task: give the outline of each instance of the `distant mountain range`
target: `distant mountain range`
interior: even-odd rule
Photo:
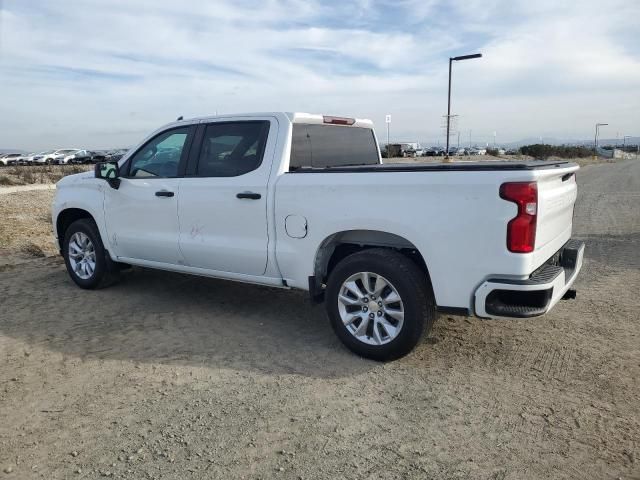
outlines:
[[[505,147],[514,148],[534,144],[565,145],[581,145],[593,147],[593,139],[588,140],[564,139],[559,139],[551,137],[529,137],[513,142],[500,143],[501,146]],[[598,141],[599,146],[617,145],[622,146],[623,144],[623,139],[621,138],[617,140],[614,138],[600,138]],[[638,145],[640,142],[640,137],[634,136],[626,139],[626,145]]]
[[[552,137],[529,137],[511,142],[498,142],[498,146],[505,148],[518,148],[525,145],[540,144],[580,146],[593,147],[593,139],[587,140],[583,139],[579,140],[573,139],[560,139]],[[598,141],[599,146],[619,145],[620,147],[624,144],[622,139],[601,138]],[[640,144],[640,136],[634,136],[626,139],[626,145],[636,145]],[[484,146],[487,142],[478,141],[474,141],[473,145]],[[426,142],[419,142],[423,146],[436,145],[426,140]],[[468,142],[460,140],[460,146],[464,147],[468,146]],[[458,145],[452,139],[451,145]],[[492,146],[492,142],[488,142],[488,146]]]

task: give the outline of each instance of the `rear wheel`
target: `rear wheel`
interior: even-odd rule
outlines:
[[[97,226],[92,219],[81,219],[72,223],[66,230],[62,247],[63,254],[68,273],[74,282],[80,287],[86,289],[95,289],[112,284],[118,277],[118,273],[113,264],[107,257]]]
[[[327,283],[326,307],[333,329],[344,344],[358,355],[380,361],[392,360],[404,356],[412,350],[426,331],[430,330],[435,318],[435,309],[432,291],[426,276],[413,261],[396,251],[385,249],[370,249],[350,255],[341,261],[332,272]]]

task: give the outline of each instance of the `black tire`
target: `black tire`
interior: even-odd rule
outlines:
[[[62,245],[62,251],[68,273],[72,280],[80,287],[84,289],[94,289],[106,287],[116,282],[119,278],[119,270],[114,262],[112,262],[104,248],[96,223],[91,219],[86,218],[75,221],[68,227],[64,233],[64,239]],[[77,232],[81,232],[88,236],[94,246],[95,254],[95,268],[92,276],[86,279],[80,278],[73,270],[70,263],[69,254],[69,243],[72,236]]]
[[[388,361],[397,359],[407,354],[418,344],[423,334],[431,329],[436,317],[434,297],[427,275],[409,258],[396,251],[388,249],[369,249],[348,256],[338,263],[328,278],[325,300],[325,306],[333,329],[345,346],[355,353],[363,357],[379,361]],[[347,330],[341,319],[338,307],[338,298],[343,282],[358,272],[371,272],[382,276],[394,285],[404,304],[404,322],[398,335],[388,343],[380,345],[371,345],[359,340]]]

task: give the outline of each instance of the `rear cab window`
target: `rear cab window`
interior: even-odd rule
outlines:
[[[311,168],[322,168],[344,166],[375,165],[380,163],[378,149],[372,129],[368,128],[346,126],[293,123],[292,142],[290,162],[290,171],[294,171],[304,167]]]

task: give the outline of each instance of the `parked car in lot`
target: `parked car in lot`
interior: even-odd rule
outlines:
[[[76,150],[69,154],[64,157],[61,163],[68,164],[84,164],[91,163],[91,159],[92,157],[90,152],[86,150]]]
[[[432,156],[436,156],[436,152],[434,148],[432,147],[428,147],[430,148],[425,148],[423,151],[423,155],[421,155],[427,157]]]
[[[46,155],[44,163],[49,164],[62,164],[66,163],[64,159],[80,149],[58,149],[60,150],[55,150]]]
[[[100,162],[107,161],[107,156],[106,152],[100,151],[90,151],[91,163],[96,163]]]
[[[116,149],[118,150],[113,150],[109,151],[105,154],[106,160],[107,161],[119,161],[127,151],[126,149]]]
[[[30,153],[23,153],[16,157],[16,164],[19,165],[30,165],[31,163],[30,159],[32,154]]]
[[[92,289],[112,283],[128,264],[288,289],[307,290],[314,302],[324,302],[333,329],[346,347],[363,356],[379,360],[395,359],[409,352],[434,322],[437,310],[490,318],[522,318],[543,315],[561,299],[574,295],[570,290],[582,265],[584,244],[571,238],[573,209],[577,191],[575,173],[579,167],[571,162],[411,163],[383,164],[371,121],[296,113],[270,113],[207,117],[173,122],[152,133],[118,162],[99,162],[94,171],[67,176],[58,182],[52,210],[52,224],[70,277],[81,288]]]
[[[25,154],[24,157],[24,164],[28,165],[32,165],[35,163],[35,159],[39,154],[36,152],[32,152],[28,154]]]
[[[5,154],[2,156],[0,156],[0,163],[4,166],[8,166],[17,165],[18,163],[18,159],[23,155],[19,153],[8,153],[10,154]]]
[[[467,149],[466,150],[465,154],[470,155],[486,155],[487,152],[485,147],[472,147]]]
[[[31,164],[38,165],[45,164],[46,162],[47,157],[55,152],[56,151],[43,151],[45,152],[41,152],[34,154],[32,154],[29,159],[31,163]]]
[[[432,147],[425,149],[423,152],[423,156],[444,156],[445,152],[446,151],[442,148],[438,147]]]

